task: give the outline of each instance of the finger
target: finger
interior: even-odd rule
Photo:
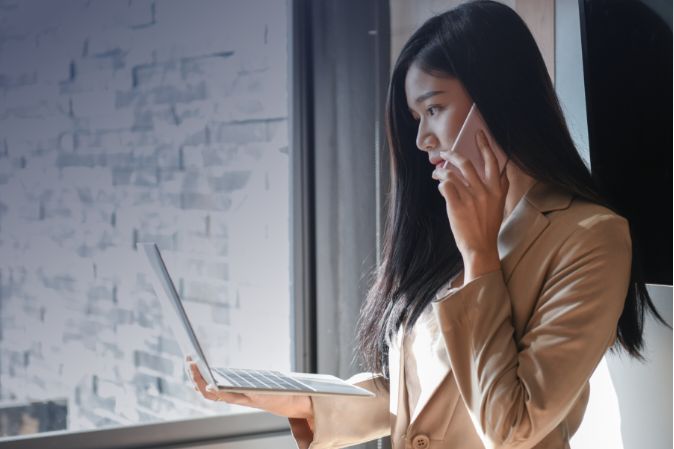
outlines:
[[[445,199],[449,207],[452,208],[460,201],[460,198],[456,188],[451,181],[446,180],[439,183],[438,188],[442,195]]]
[[[219,391],[216,387],[215,389],[210,388],[206,381],[201,374],[197,365],[196,362],[190,362],[190,369],[192,376],[195,391],[199,392],[205,398],[214,401],[222,401],[235,404],[246,405],[251,401],[245,394],[239,393]]]
[[[456,152],[443,152],[439,154],[454,166],[456,171],[460,173],[465,182],[468,187],[473,189],[477,192],[484,190],[483,182],[474,165],[468,158]]]
[[[190,376],[193,380],[195,380],[202,377],[197,364],[196,362],[190,362],[188,365]]]
[[[455,161],[446,158],[446,161],[442,167],[438,167],[436,177],[442,180],[446,180],[449,173],[453,173],[455,176],[455,178],[460,180],[464,186],[470,188],[471,186],[470,182],[463,176],[461,168],[455,165]]]
[[[447,174],[447,180],[455,189],[457,193],[458,197],[461,201],[465,201],[469,199],[472,195],[465,183],[462,176],[456,171],[450,170]]]
[[[437,167],[433,170],[431,178],[439,181],[443,181],[446,177],[446,169],[445,169],[441,167]]]
[[[456,199],[460,200],[465,197],[467,190],[467,182],[460,173],[458,168],[451,169],[438,167],[433,174],[433,178],[438,180],[440,182],[449,182],[453,187]],[[446,165],[452,166],[451,162],[447,162]],[[462,186],[465,190],[459,190]]]
[[[461,170],[449,161],[447,160],[443,166],[439,166],[434,170],[432,174],[432,178],[441,181],[447,180],[448,174],[452,171],[458,179],[460,179],[465,186],[470,187],[469,182],[465,179],[461,173]]]
[[[492,188],[498,185],[497,179],[498,171],[498,162],[494,153],[494,151],[489,143],[483,130],[479,130],[476,134],[476,143],[482,154],[485,166],[485,184]]]
[[[216,401],[222,400],[219,396],[219,392],[217,390],[213,390],[209,388],[208,384],[201,374],[196,362],[191,362],[189,366],[190,366],[191,377],[194,385],[195,391],[199,392],[203,397],[209,400]]]
[[[509,180],[506,174],[504,169],[504,174],[500,176],[500,182],[501,188],[504,193],[508,193],[507,192],[509,188]]]
[[[193,382],[203,394],[211,392],[206,389],[207,383],[201,374],[198,367],[196,363],[192,362],[190,365],[191,375]]]
[[[432,174],[432,178],[437,180],[441,182],[446,180],[447,179],[447,175],[451,169],[447,168],[443,168],[441,165],[434,170]],[[446,162],[447,165],[452,165],[448,162]]]
[[[199,381],[195,384],[197,392],[201,394],[205,398],[209,400],[216,401],[218,400],[217,395],[217,391],[210,389],[205,381]]]
[[[459,175],[451,171],[447,171],[444,180],[440,181],[438,187],[441,193],[451,207],[455,207],[466,198],[462,196],[462,192],[461,188],[466,189],[465,185],[458,178]]]

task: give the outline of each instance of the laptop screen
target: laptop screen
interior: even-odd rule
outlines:
[[[192,358],[197,364],[205,380],[212,386],[217,386],[201,347],[190,323],[174,284],[170,276],[156,244],[152,242],[145,243],[137,243],[143,248],[148,262],[153,272],[152,280],[154,288],[162,306],[163,314],[169,322],[183,354]]]

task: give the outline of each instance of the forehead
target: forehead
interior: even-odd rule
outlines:
[[[405,79],[405,94],[408,107],[414,108],[416,104],[416,100],[421,96],[429,92],[436,91],[442,91],[446,93],[453,91],[452,77],[441,77],[432,75],[425,72],[415,65],[412,65],[407,72]]]

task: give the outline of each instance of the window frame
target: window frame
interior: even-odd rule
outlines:
[[[291,275],[290,280],[292,307],[290,327],[294,343],[291,349],[291,359],[294,371],[316,373],[315,335],[315,280],[314,259],[313,158],[312,151],[313,125],[311,104],[312,86],[310,0],[286,0],[288,36],[288,97],[290,101],[288,112],[290,161],[290,226],[292,239],[290,243]],[[10,437],[0,437],[0,445],[5,449],[59,449],[65,447],[72,449],[96,448],[101,449],[125,449],[147,447],[188,447],[217,442],[229,442],[283,435],[288,435],[290,431],[287,419],[261,411],[236,414],[192,418],[143,424],[77,431],[62,430]]]
[[[261,438],[289,434],[288,424],[286,419],[263,412],[252,412],[239,414],[189,419],[80,431],[57,431],[9,438],[0,442],[3,449],[60,449],[66,447],[72,449],[94,448],[101,449],[124,449],[154,447],[191,447],[214,442],[232,442],[244,439]]]

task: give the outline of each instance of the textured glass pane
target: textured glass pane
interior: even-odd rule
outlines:
[[[202,400],[188,382],[179,348],[155,292],[138,242],[153,241],[159,245],[203,347],[213,365],[291,370],[290,305],[287,4],[283,0],[209,1],[43,1],[2,1],[0,17],[0,437],[54,430],[80,430],[252,410]]]

